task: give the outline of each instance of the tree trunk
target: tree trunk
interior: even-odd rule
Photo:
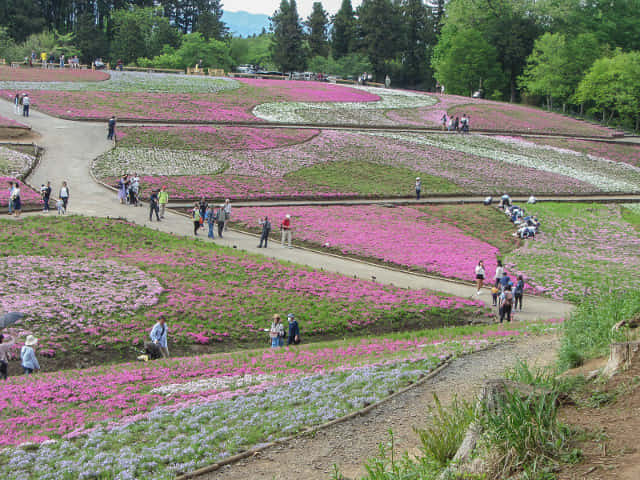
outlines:
[[[640,341],[636,341],[632,342],[628,342],[612,343],[610,346],[610,354],[608,362],[603,370],[602,375],[607,378],[611,377],[620,371],[629,369],[640,351]]]
[[[563,114],[566,114],[566,105],[567,107],[566,103],[563,103],[562,106]]]
[[[584,114],[584,103],[581,103],[580,106],[580,116],[583,116]]]

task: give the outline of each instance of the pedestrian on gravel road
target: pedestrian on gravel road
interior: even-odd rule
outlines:
[[[501,279],[502,279],[504,271],[504,268],[501,260],[497,260],[497,266],[495,271],[494,280],[494,285],[497,287],[499,284]]]
[[[164,358],[169,358],[169,353],[167,339],[167,328],[165,319],[161,316],[153,327],[150,333],[150,338],[153,343],[158,347],[161,353]]]
[[[209,204],[209,205],[205,213],[205,220],[208,225],[208,238],[215,239],[214,229],[216,218],[216,213],[213,204]]]
[[[416,177],[415,185],[416,199],[419,200],[420,200],[421,190],[421,181],[420,177]]]
[[[158,193],[159,191],[157,189],[153,191],[152,192],[149,199],[150,210],[149,213],[149,221],[152,221],[152,217],[154,213],[158,222],[160,222],[159,210],[158,197]]]
[[[480,260],[475,268],[475,272],[477,288],[477,292],[476,295],[480,295],[482,286],[483,287],[485,276],[484,261]]]
[[[225,228],[227,220],[227,214],[225,208],[225,204],[221,204],[219,209],[218,210],[216,218],[218,227],[218,234],[219,238],[223,238],[223,232]]]
[[[21,364],[26,375],[32,374],[36,370],[40,370],[40,366],[36,357],[35,353],[34,348],[37,344],[38,340],[32,335],[28,335],[25,342],[25,345],[22,347],[20,355],[21,359]]]
[[[503,323],[503,321],[506,317],[507,322],[511,322],[511,317],[513,302],[514,297],[511,290],[511,286],[507,286],[500,296],[500,323]]]
[[[8,185],[8,189],[9,193],[8,200],[8,215],[12,215],[13,211],[13,203],[11,199],[11,195],[13,191],[14,186],[14,182],[9,180]]]
[[[225,201],[224,205],[225,215],[225,222],[224,231],[227,231],[231,216],[232,207],[230,201],[231,200],[227,198]]]
[[[69,188],[66,181],[63,181],[62,184],[59,194],[60,201],[61,199],[63,203],[63,212],[61,213],[66,213],[68,206],[68,202],[70,194],[69,192]]]
[[[522,275],[518,275],[516,284],[514,292],[514,311],[518,310],[518,303],[520,307],[520,311],[522,311],[522,303],[524,287],[524,281]]]
[[[166,205],[168,204],[169,200],[169,196],[167,191],[167,187],[165,184],[160,191],[158,195],[159,204],[160,210],[160,218],[163,219],[165,214]]]
[[[0,379],[5,380],[7,379],[8,359],[8,353],[11,348],[15,344],[15,340],[9,335],[0,334]]]
[[[286,242],[288,242],[288,247],[291,248],[292,232],[291,217],[288,213],[282,222],[280,227],[281,231],[281,242],[283,248]]]
[[[29,117],[30,99],[29,94],[25,93],[22,98],[22,105],[23,107],[22,112],[24,117]]]
[[[50,211],[50,207],[49,203],[52,190],[50,182],[47,182],[47,183],[43,190],[42,191],[43,207],[43,211],[45,212],[49,212]]]
[[[260,241],[258,248],[263,248],[263,242],[266,249],[268,245],[268,240],[271,229],[271,223],[266,215],[263,219],[260,219],[259,224],[261,226],[262,230],[261,234]]]
[[[13,185],[13,188],[10,195],[10,201],[12,204],[13,214],[16,218],[20,216],[21,212],[21,191],[19,182],[16,181]]]
[[[108,124],[108,134],[107,139],[110,140],[114,140],[116,123],[116,118],[117,117],[113,116],[109,119]]]
[[[192,211],[192,220],[194,228],[194,236],[197,236],[197,233],[201,225],[201,222],[202,218],[200,214],[200,211],[199,206],[196,202]]]

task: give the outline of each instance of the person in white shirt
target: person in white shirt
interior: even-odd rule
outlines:
[[[496,270],[495,269],[494,282],[495,286],[498,286],[498,284],[503,275],[504,271],[504,268],[502,264],[501,260],[498,260]]]
[[[23,114],[24,117],[29,117],[30,99],[29,94],[25,93],[22,98]]]
[[[225,212],[225,222],[224,229],[225,233],[227,231],[229,222],[231,217],[231,213],[232,207],[230,201],[230,199],[226,198],[225,202],[223,207]]]
[[[19,182],[15,182],[11,191],[10,196],[10,201],[12,205],[14,217],[19,217],[21,213],[21,192]]]
[[[475,268],[476,281],[477,287],[477,291],[476,295],[480,295],[482,286],[483,287],[485,276],[484,262],[481,259]]]
[[[69,189],[66,181],[62,181],[62,186],[60,190],[59,195],[60,200],[62,200],[64,212],[66,213],[68,205],[69,195]]]

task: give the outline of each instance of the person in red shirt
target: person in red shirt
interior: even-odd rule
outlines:
[[[282,222],[280,227],[282,234],[282,246],[285,247],[285,241],[288,242],[288,247],[291,248],[292,231],[291,226],[291,217],[288,213]]]

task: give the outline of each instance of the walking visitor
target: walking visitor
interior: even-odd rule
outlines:
[[[160,191],[158,195],[158,198],[160,210],[160,218],[164,220],[166,205],[168,204],[169,200],[169,196],[167,191],[167,187],[165,184]]]
[[[150,338],[153,343],[158,347],[161,353],[162,357],[167,358],[169,357],[169,353],[167,339],[167,328],[165,319],[161,316],[153,327],[150,333]]]
[[[227,231],[231,216],[231,212],[232,208],[230,201],[231,200],[227,198],[225,201],[224,205],[225,215],[225,222],[224,229],[225,233]]]
[[[280,227],[281,231],[281,243],[283,248],[286,242],[288,242],[288,248],[291,248],[292,232],[291,219],[291,215],[287,214],[282,222]]]
[[[6,380],[8,375],[8,362],[9,358],[8,355],[10,350],[13,346],[15,344],[15,340],[9,335],[4,335],[0,333],[0,380]]]
[[[197,233],[200,227],[202,222],[201,223],[202,218],[200,212],[199,206],[196,202],[192,211],[192,220],[194,228],[194,236],[197,236]]]
[[[69,188],[66,181],[63,181],[62,184],[59,194],[59,197],[63,204],[63,212],[61,213],[66,213],[66,212],[68,208],[68,203],[70,194],[69,193]]]
[[[524,281],[522,275],[518,275],[516,284],[514,292],[514,301],[515,299],[514,307],[514,311],[518,310],[518,305],[520,306],[519,310],[522,311],[522,305],[524,286]]]
[[[288,313],[288,332],[287,345],[295,344],[296,345],[300,343],[300,332],[299,325],[293,313]]]
[[[475,268],[476,283],[477,285],[477,291],[476,295],[480,295],[482,286],[483,287],[485,276],[484,262],[481,259]]]
[[[214,233],[214,229],[216,217],[216,213],[213,204],[209,204],[209,205],[205,213],[205,220],[208,225],[208,238],[214,239],[215,237]]]
[[[22,98],[22,112],[24,117],[29,117],[30,99],[29,94],[25,93]]]
[[[419,200],[420,200],[421,190],[421,181],[420,177],[416,177],[415,185],[416,199]]]
[[[43,211],[44,212],[48,212],[50,211],[50,207],[49,203],[52,190],[50,182],[47,182],[46,186],[42,189]]]
[[[160,222],[159,210],[158,197],[158,189],[152,191],[149,200],[149,208],[150,206],[149,215],[149,221],[152,221],[152,217],[154,213],[158,222]]]
[[[127,201],[128,178],[128,177],[125,173],[118,182],[117,189],[118,187],[118,198],[121,204],[125,204]]]
[[[261,233],[260,242],[257,248],[263,248],[263,242],[266,249],[268,245],[268,240],[271,229],[271,224],[267,216],[263,217],[265,218],[260,219],[259,224],[262,229]]]
[[[507,286],[500,296],[500,323],[503,323],[503,321],[506,317],[507,322],[511,322],[511,317],[513,301],[513,295],[511,291],[511,286]]]
[[[219,238],[223,238],[223,232],[225,229],[226,224],[227,220],[227,213],[225,209],[225,204],[221,204],[219,209],[218,210],[217,216],[216,218],[218,226],[218,234]]]
[[[19,182],[16,181],[13,185],[13,188],[10,194],[10,201],[12,204],[12,208],[14,217],[19,217],[21,213],[21,192]]]
[[[19,93],[16,93],[14,99],[14,113],[15,115],[19,115],[20,114],[20,110],[21,100]]]
[[[494,284],[497,288],[503,276],[504,270],[501,259],[497,261],[497,266],[495,271],[494,280]]]
[[[271,327],[269,331],[269,336],[271,340],[271,347],[274,348],[282,347],[284,344],[284,327],[278,314],[273,315],[273,321]]]
[[[14,182],[9,180],[8,185],[8,193],[9,191],[8,200],[8,215],[12,215],[13,211],[13,203],[11,198],[12,192],[13,194]]]
[[[40,370],[40,366],[38,361],[36,357],[34,348],[37,344],[38,340],[32,335],[28,335],[22,348],[20,353],[21,363],[23,370],[26,375],[32,374],[36,370]]]
[[[109,119],[108,124],[108,134],[107,139],[110,140],[114,140],[115,131],[116,123],[116,118],[117,117],[113,116]]]

